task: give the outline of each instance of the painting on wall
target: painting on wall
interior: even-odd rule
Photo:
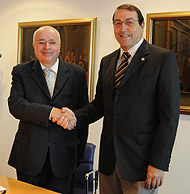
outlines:
[[[190,12],[169,12],[167,13],[155,13],[147,14],[147,23],[146,38],[149,43],[165,48],[172,50],[176,55],[177,60],[178,64],[178,69],[180,84],[180,113],[185,114],[190,114]]]
[[[18,23],[18,63],[21,63],[35,59],[34,51],[32,46],[33,38],[33,34],[35,30],[41,26],[49,25],[55,28],[59,31],[61,38],[61,44],[60,59],[66,62],[75,64],[80,66],[85,69],[87,78],[88,86],[89,100],[91,101],[93,97],[94,85],[94,74],[95,48],[96,32],[97,18],[85,18],[83,19],[78,19],[56,20],[48,21],[26,22]]]

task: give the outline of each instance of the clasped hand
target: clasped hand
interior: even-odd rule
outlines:
[[[64,107],[61,109],[56,108],[54,107],[52,111],[51,118],[52,122],[56,122],[59,125],[65,129],[71,130],[75,128],[77,120],[74,113],[68,108]]]

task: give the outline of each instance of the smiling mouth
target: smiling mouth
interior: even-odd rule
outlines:
[[[125,38],[126,38],[130,36],[128,33],[123,33],[119,36]]]
[[[53,53],[49,52],[44,52],[41,54],[46,55],[51,55]]]

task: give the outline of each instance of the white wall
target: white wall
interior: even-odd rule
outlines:
[[[15,178],[15,170],[7,165],[7,162],[17,127],[18,121],[9,114],[7,103],[7,98],[9,94],[11,82],[11,72],[12,68],[17,62],[17,49],[18,27],[18,22],[51,20],[64,19],[98,17],[97,29],[95,67],[95,83],[96,83],[100,60],[105,55],[118,48],[118,45],[114,38],[111,20],[113,12],[118,5],[125,3],[130,3],[135,5],[140,8],[146,20],[146,14],[149,13],[166,12],[185,11],[189,11],[190,4],[190,0],[183,0],[174,2],[173,0],[161,0],[157,1],[147,0],[132,0],[126,1],[120,0],[114,1],[116,0],[68,0],[70,1],[62,0],[13,0],[0,0],[0,22],[1,26],[0,35],[0,53],[4,54],[0,61],[0,121],[1,125],[0,130],[0,174]],[[180,194],[178,193],[188,194],[189,185],[190,159],[189,149],[190,125],[190,117],[186,115],[181,115],[180,117],[179,128],[170,166],[170,172],[165,174],[165,182],[163,186],[160,190],[160,194]],[[99,140],[102,124],[102,120],[90,126],[89,142],[93,142],[97,145],[96,154],[96,161],[98,160]],[[97,168],[97,162],[94,164]]]

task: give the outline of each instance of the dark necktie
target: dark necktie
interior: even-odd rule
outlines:
[[[116,92],[121,82],[122,77],[123,77],[125,72],[128,67],[128,60],[130,56],[131,55],[127,52],[124,52],[122,55],[120,64],[119,65],[116,71],[116,73],[114,81],[114,93]]]

